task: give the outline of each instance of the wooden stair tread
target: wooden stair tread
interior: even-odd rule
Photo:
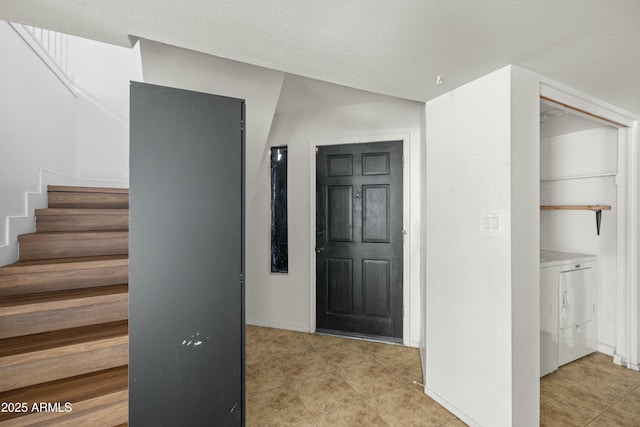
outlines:
[[[0,358],[21,354],[28,353],[93,341],[128,335],[128,320],[123,321],[59,330],[26,336],[7,338],[0,341]]]
[[[128,265],[128,255],[122,254],[118,255],[95,256],[87,257],[59,258],[31,260],[21,260],[7,266],[0,268],[0,276],[21,273],[26,269],[31,272],[35,272],[79,269],[88,268],[94,268],[102,266],[124,265]]]
[[[19,235],[17,240],[20,242],[26,242],[38,240],[44,241],[59,240],[84,240],[121,237],[125,236],[128,237],[128,230],[98,230],[96,231],[56,231],[38,232]]]
[[[19,235],[18,240],[20,247],[20,260],[26,260],[77,257],[88,256],[122,255],[128,253],[128,231],[122,230],[114,230],[110,231],[75,231],[41,232]]]
[[[19,307],[19,306],[39,304],[44,305],[48,304],[59,306],[72,306],[81,305],[83,299],[92,299],[111,295],[128,294],[128,284],[121,284],[119,285],[69,290],[64,291],[50,292],[3,297],[0,301],[0,308]],[[60,302],[60,304],[54,304],[52,303]],[[0,313],[0,316],[8,312],[4,313]]]
[[[128,269],[129,261],[126,255],[112,256],[77,258],[63,258],[26,261],[21,261],[6,267],[0,268],[0,299],[10,296],[106,286],[128,283]]]
[[[86,401],[115,393],[126,392],[128,385],[128,366],[123,366],[97,372],[16,389],[0,393],[0,402],[26,402],[29,407],[38,402],[69,402],[73,405]],[[0,422],[22,416],[30,414],[12,413],[0,413]]]
[[[0,402],[27,402],[29,409],[35,402],[72,402],[73,412],[0,413],[0,427],[21,426],[84,426],[99,422],[106,425],[126,425],[128,410],[128,246],[129,192],[128,188],[60,186],[48,186],[49,207],[35,210],[37,232],[18,236],[21,260],[0,269],[0,379]]]
[[[111,193],[105,192],[48,192],[48,208],[77,208],[81,209],[85,208],[92,209],[128,209],[129,205],[129,194],[124,192],[115,192]]]
[[[49,193],[50,192],[69,192],[92,193],[101,193],[124,194],[128,194],[130,189],[126,188],[104,187],[92,187],[72,186],[68,186],[48,185],[47,189]]]
[[[125,208],[114,209],[90,208],[44,208],[42,209],[36,209],[35,212],[36,216],[47,216],[72,215],[76,216],[85,215],[128,215],[129,210]]]

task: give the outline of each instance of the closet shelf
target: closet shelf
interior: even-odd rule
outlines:
[[[596,211],[607,210],[611,210],[611,205],[543,205],[539,207],[542,210],[587,210]]]
[[[544,205],[540,206],[540,210],[586,210],[595,211],[596,219],[597,235],[600,235],[601,218],[603,210],[610,210],[612,209],[611,205]]]

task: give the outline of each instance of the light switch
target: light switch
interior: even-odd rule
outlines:
[[[482,222],[481,233],[501,233],[503,229],[503,212],[484,212],[482,216]]]

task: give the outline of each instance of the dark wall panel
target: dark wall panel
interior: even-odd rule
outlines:
[[[207,425],[238,426],[243,424],[244,400],[244,295],[241,282],[244,268],[243,242],[244,238],[244,186],[243,177],[244,139],[243,132],[244,102],[241,100],[133,82],[131,88],[130,217],[130,317],[129,405],[131,426],[203,426]]]

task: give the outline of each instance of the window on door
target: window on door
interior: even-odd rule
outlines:
[[[271,242],[271,272],[280,273],[288,273],[288,246],[287,191],[287,146],[276,146],[271,148]]]

